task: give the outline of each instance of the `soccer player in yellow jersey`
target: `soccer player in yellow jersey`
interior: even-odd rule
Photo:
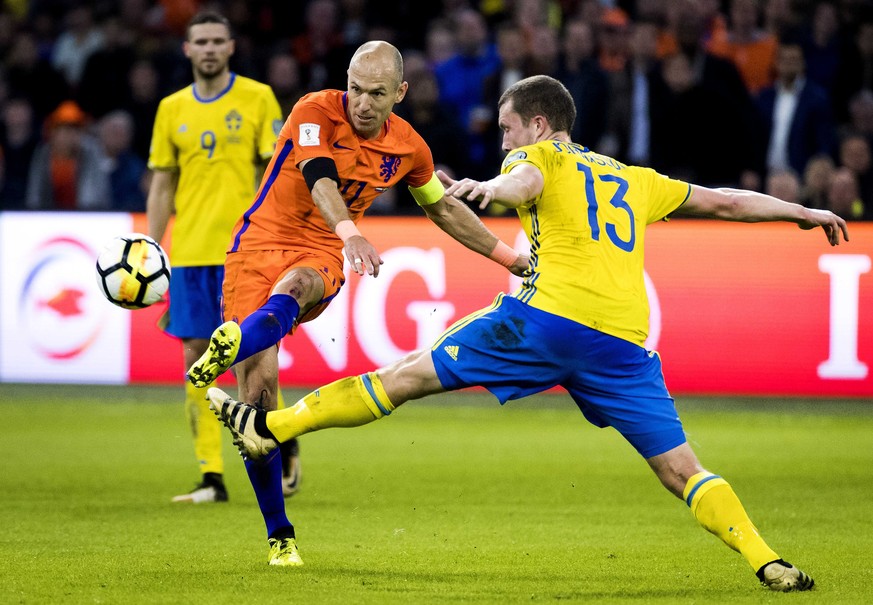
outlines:
[[[547,76],[533,76],[511,86],[499,100],[499,122],[507,155],[500,175],[488,181],[453,180],[440,173],[447,194],[479,202],[482,207],[494,202],[516,209],[531,246],[529,267],[520,289],[452,325],[430,349],[418,351],[387,367],[359,376],[345,378],[314,391],[286,410],[264,412],[235,401],[215,387],[209,391],[212,407],[230,429],[242,453],[255,460],[289,439],[323,428],[362,425],[387,415],[410,399],[476,385],[487,387],[502,403],[558,386],[565,388],[588,420],[596,426],[613,426],[643,456],[668,491],[685,501],[698,522],[746,559],[763,584],[775,591],[809,590],[814,580],[784,560],[764,542],[727,480],[704,469],[688,443],[672,399],[666,387],[658,354],[644,348],[648,327],[648,305],[644,284],[643,259],[646,225],[679,214],[743,222],[788,221],[804,229],[822,227],[831,246],[849,238],[845,221],[830,212],[810,209],[751,191],[705,188],[667,178],[647,168],[628,166],[572,142],[568,135],[576,115],[572,98],[561,82]]]
[[[149,234],[159,241],[163,238],[171,215],[175,213],[170,252],[173,269],[166,333],[182,339],[186,369],[206,350],[210,334],[221,322],[220,301],[224,262],[233,226],[253,199],[258,178],[272,155],[282,118],[277,100],[269,86],[230,72],[229,59],[235,49],[228,21],[221,15],[205,11],[191,19],[183,49],[192,64],[194,83],[162,100],[156,115],[148,164],[153,173],[147,204]],[[172,499],[177,502],[203,503],[228,500],[223,478],[220,425],[209,411],[205,391],[186,382],[186,413],[194,438],[196,455],[203,478],[195,490]],[[300,475],[294,442],[287,451],[285,493],[294,492]]]

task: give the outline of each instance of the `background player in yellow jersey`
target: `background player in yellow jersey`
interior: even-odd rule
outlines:
[[[516,208],[531,246],[529,267],[521,287],[512,296],[499,295],[492,305],[461,320],[445,332],[431,349],[419,351],[373,373],[342,379],[308,394],[289,409],[270,412],[257,411],[214,388],[209,390],[213,408],[231,430],[243,455],[256,459],[276,448],[279,443],[321,428],[363,425],[386,415],[410,399],[476,385],[486,386],[502,403],[558,386],[565,388],[587,419],[596,426],[613,426],[643,456],[668,491],[685,501],[701,525],[743,556],[767,588],[779,591],[811,589],[814,580],[785,561],[765,543],[727,481],[703,468],[688,443],[672,399],[666,388],[659,355],[644,348],[649,314],[642,269],[646,225],[679,214],[745,222],[788,221],[807,229],[822,227],[831,246],[848,237],[846,222],[828,211],[813,210],[750,191],[705,188],[670,179],[646,168],[628,166],[572,143],[568,134],[575,118],[574,101],[561,82],[546,76],[533,76],[511,86],[499,100],[499,121],[507,155],[500,175],[488,181],[452,180],[440,174],[448,194],[479,201],[483,207],[493,202]]]
[[[224,259],[234,223],[251,203],[259,176],[273,153],[275,140],[282,122],[279,104],[269,86],[230,72],[228,61],[235,48],[228,21],[219,14],[206,12],[196,15],[189,24],[183,48],[192,65],[194,83],[162,100],[156,116],[148,163],[153,173],[147,204],[149,232],[159,242],[164,235],[171,215],[175,213],[170,252],[173,274],[166,332],[182,340],[186,369],[206,350],[209,334],[221,322],[220,301]],[[224,484],[220,425],[209,411],[204,391],[186,383],[186,412],[194,438],[195,452],[203,479],[192,492],[172,498],[177,502],[203,503],[228,500]],[[296,490],[299,467],[295,442],[287,452],[286,494]]]

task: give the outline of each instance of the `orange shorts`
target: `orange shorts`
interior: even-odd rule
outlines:
[[[265,303],[277,282],[294,268],[308,267],[314,269],[321,277],[324,283],[324,293],[321,301],[299,318],[298,324],[313,320],[321,314],[333,298],[337,295],[345,280],[342,263],[334,256],[309,249],[290,249],[235,252],[228,254],[225,264],[225,273],[222,298],[222,320],[232,319],[239,323]]]

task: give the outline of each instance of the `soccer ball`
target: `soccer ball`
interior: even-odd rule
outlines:
[[[156,241],[144,234],[132,233],[109,240],[96,260],[96,274],[98,286],[105,297],[115,305],[128,309],[140,309],[151,305],[160,300],[168,290],[171,273],[169,261],[164,251]]]

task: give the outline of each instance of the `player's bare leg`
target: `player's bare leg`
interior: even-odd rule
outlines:
[[[763,584],[771,590],[784,592],[810,590],[815,582],[806,574],[783,560],[767,545],[750,519],[730,485],[722,478],[703,469],[691,447],[686,443],[666,452],[646,460],[662,483],[671,493],[684,500],[700,524],[745,558]]]

